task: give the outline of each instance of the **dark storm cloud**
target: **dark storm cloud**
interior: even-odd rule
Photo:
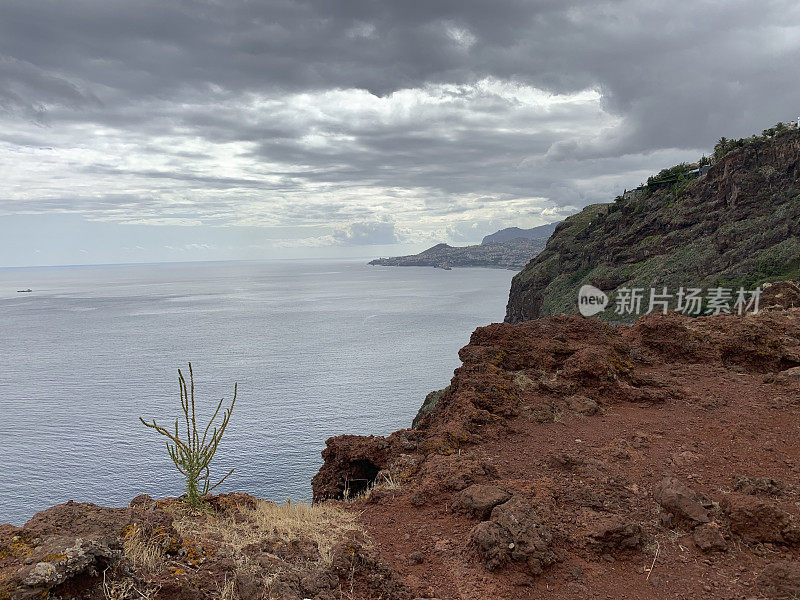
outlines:
[[[553,206],[577,206],[604,199],[644,179],[648,172],[710,148],[717,137],[746,135],[800,112],[796,65],[800,63],[800,9],[794,1],[599,2],[448,0],[417,2],[361,0],[236,1],[6,0],[0,8],[0,149],[15,166],[17,195],[0,201],[0,211],[82,210],[105,219],[157,214],[159,204],[188,218],[259,222],[343,220],[356,224],[383,223],[387,215],[398,218],[493,218],[518,207],[516,199],[544,198]],[[62,170],[59,182],[42,183],[42,174]],[[29,149],[39,146],[56,148],[49,156]],[[113,197],[135,198],[121,209]],[[73,195],[57,186],[81,186]],[[376,235],[396,235],[379,227]]]

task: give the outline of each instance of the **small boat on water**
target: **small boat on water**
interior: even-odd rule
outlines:
[[[27,289],[17,290],[18,293],[31,293],[33,290],[29,288]]]

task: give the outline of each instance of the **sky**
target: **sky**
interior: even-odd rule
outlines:
[[[800,116],[800,5],[794,0],[654,1],[474,0],[2,0],[0,12],[0,266],[273,258],[382,256],[419,250],[442,241],[457,245],[479,242],[483,235],[508,226],[530,227],[563,219],[591,203],[608,201],[662,168],[709,153],[718,137],[742,137]]]

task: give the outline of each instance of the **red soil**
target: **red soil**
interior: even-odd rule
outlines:
[[[464,363],[434,411],[423,419],[418,431],[404,430],[385,438],[345,436],[329,440],[325,465],[314,481],[316,498],[338,495],[345,478],[357,479],[366,463],[401,482],[399,490],[378,489],[350,506],[359,512],[381,555],[415,596],[445,599],[512,598],[705,598],[790,597],[800,590],[800,527],[798,523],[800,436],[800,309],[740,317],[721,316],[693,320],[675,315],[647,317],[632,327],[614,328],[578,317],[554,317],[518,325],[498,324],[478,329],[460,355]]]

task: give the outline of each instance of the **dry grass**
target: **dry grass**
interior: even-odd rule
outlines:
[[[102,589],[105,600],[125,600],[132,596],[134,586],[133,581],[129,579],[115,580],[107,580],[104,573],[102,585]]]
[[[171,565],[173,571],[190,572],[209,557],[229,556],[234,561],[235,569],[217,582],[215,598],[222,600],[239,600],[237,574],[247,574],[263,586],[263,598],[277,598],[272,588],[279,579],[298,569],[300,573],[309,566],[309,562],[325,567],[332,565],[334,546],[362,530],[354,513],[330,504],[288,503],[281,505],[257,499],[252,507],[241,505],[220,513],[188,507],[180,502],[167,507],[174,516],[173,525],[182,539],[181,552],[175,557],[165,556],[163,547],[147,537],[138,525],[131,526],[124,533],[124,555],[140,577],[146,580],[163,573]],[[247,546],[261,547],[269,552],[276,543],[288,544],[297,539],[315,545],[316,551],[298,556],[296,562],[289,556],[285,562],[277,561],[272,567],[259,563]],[[104,573],[102,590],[106,600],[149,600],[156,591],[145,587],[137,588],[133,580],[110,573],[108,579]]]
[[[145,578],[157,574],[165,567],[166,561],[162,550],[144,535],[140,527],[135,524],[128,528],[123,537],[123,555],[130,562],[131,566]],[[138,589],[131,578],[115,576],[107,577],[104,571],[102,586],[103,597],[107,600],[149,600],[156,591],[147,587]]]
[[[401,490],[401,477],[389,473],[381,472],[378,478],[364,490],[357,494],[352,494],[349,488],[346,485],[343,495],[344,502],[355,502],[369,500],[373,493],[381,491],[393,492]]]
[[[106,571],[103,571],[102,592],[105,600],[150,600],[158,592],[160,588],[151,589],[146,587],[144,591],[137,588],[132,579],[126,578],[107,578]]]
[[[237,508],[238,518],[210,515],[198,519],[196,514],[186,513],[179,515],[174,524],[180,535],[194,538],[215,540],[230,550],[234,556],[240,556],[246,546],[271,542],[277,538],[283,540],[305,539],[316,543],[320,562],[330,564],[333,547],[348,535],[361,530],[355,515],[340,508],[327,504],[290,503],[279,505],[258,499],[254,508]]]
[[[218,587],[218,600],[238,600],[239,597],[236,588],[235,582],[231,579],[226,579],[223,585]]]
[[[160,572],[164,566],[164,555],[162,550],[144,536],[141,529],[138,525],[133,525],[126,533],[124,537],[124,544],[123,549],[124,555],[131,563],[135,569],[143,571],[148,574],[154,574]]]

